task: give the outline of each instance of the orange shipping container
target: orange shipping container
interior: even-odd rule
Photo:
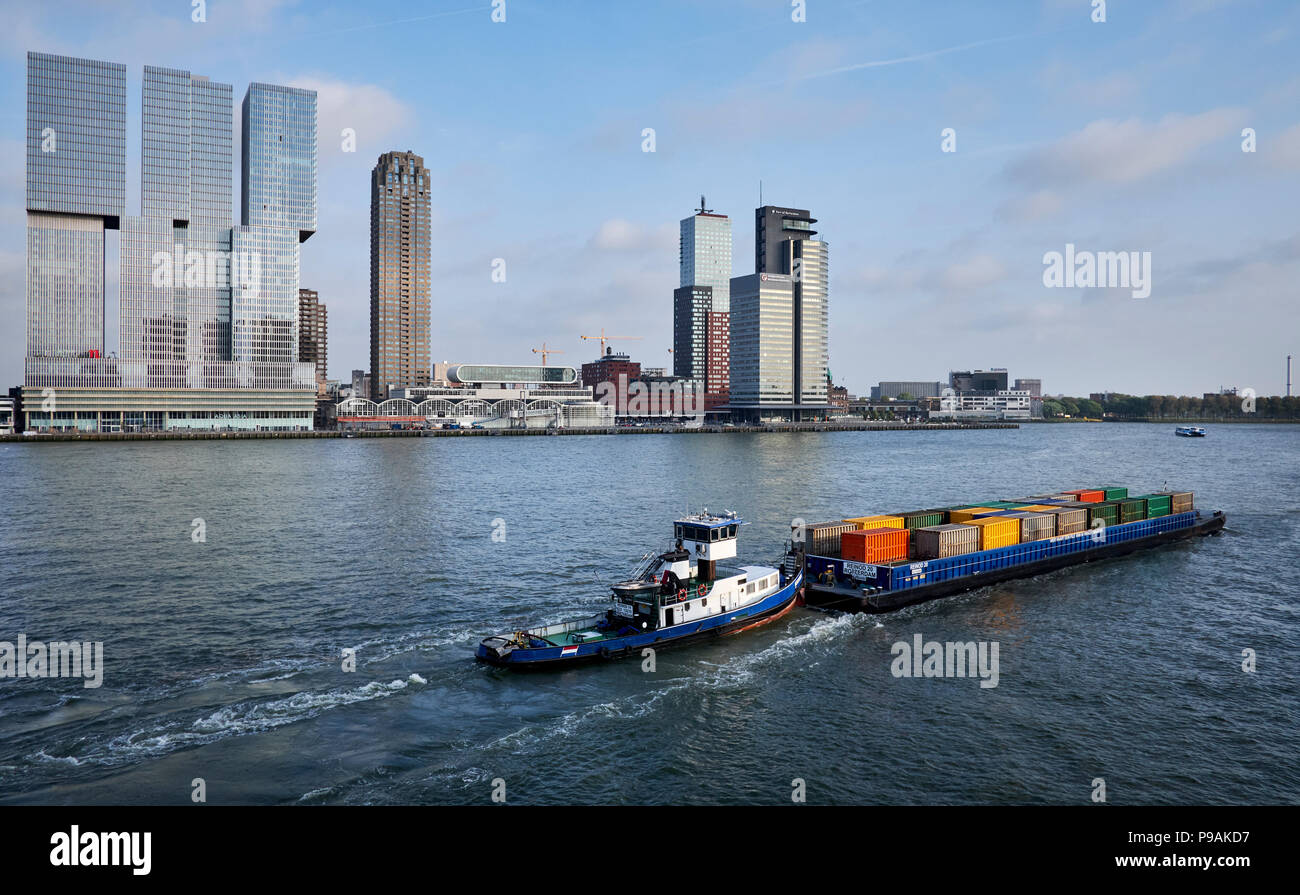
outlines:
[[[985,517],[971,520],[969,524],[979,526],[981,530],[980,537],[980,550],[987,550],[1020,544],[1020,520],[1012,517]]]
[[[846,532],[841,535],[841,556],[845,560],[875,564],[907,559],[910,530],[903,528],[890,528],[883,527],[874,529]]]
[[[1100,490],[1086,489],[1077,489],[1065,493],[1076,495],[1079,502],[1102,502],[1105,498],[1105,492]]]
[[[950,519],[950,523],[960,523],[964,524],[982,514],[999,512],[997,508],[981,507],[971,507],[958,510],[952,510],[949,515]]]
[[[859,531],[887,528],[892,529],[901,529],[905,527],[905,521],[902,516],[884,515],[874,515],[844,519],[843,522],[855,524]]]

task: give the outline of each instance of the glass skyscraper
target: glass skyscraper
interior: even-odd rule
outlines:
[[[674,295],[674,375],[698,381],[703,388],[705,407],[709,410],[727,403],[730,383],[730,288],[732,268],[732,231],[729,217],[717,214],[706,208],[703,197],[695,215],[681,220],[679,250],[680,284]]]
[[[305,241],[317,228],[317,97],[315,91],[254,82],[249,87],[242,103],[242,193],[241,222],[248,227],[264,227],[297,230],[301,241]],[[293,299],[296,306],[296,289]]]
[[[298,244],[316,228],[315,94],[307,91],[253,84],[245,100],[244,161],[245,200],[253,183],[257,224],[232,226],[233,88],[181,70],[145,67],[142,92],[141,215],[125,217],[125,66],[32,53],[28,57],[28,346],[24,389],[33,393],[27,420],[31,428],[113,431],[186,428],[311,429],[315,389],[313,365],[297,361]],[[104,227],[120,227],[119,352],[104,357]],[[41,400],[52,388],[57,410],[48,410]]]

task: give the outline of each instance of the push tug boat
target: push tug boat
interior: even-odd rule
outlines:
[[[649,648],[657,649],[733,634],[776,621],[802,600],[803,564],[791,554],[780,568],[760,565],[732,565],[726,561],[736,559],[738,530],[746,523],[734,514],[712,515],[706,511],[674,521],[674,540],[664,553],[646,553],[628,580],[613,584],[612,608],[592,617],[488,637],[478,646],[477,659],[499,666],[530,669],[566,667],[586,661],[616,659]]]

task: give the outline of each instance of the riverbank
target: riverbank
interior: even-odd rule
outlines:
[[[541,436],[558,435],[625,435],[789,432],[892,431],[929,431],[995,429],[1018,429],[1020,424],[1002,422],[913,424],[878,422],[856,423],[812,423],[720,426],[708,425],[698,427],[664,426],[537,429],[475,429],[311,431],[307,432],[180,432],[116,433],[62,433],[31,436],[21,435],[0,436],[0,442],[37,443],[79,441],[233,440],[268,439],[435,437]]]

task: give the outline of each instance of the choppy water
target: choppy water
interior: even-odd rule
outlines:
[[[1014,431],[0,445],[1,640],[103,640],[107,672],[99,690],[71,680],[0,680],[0,799],[12,802],[183,803],[201,776],[211,803],[485,803],[499,777],[513,803],[788,803],[794,778],[804,779],[810,803],[1086,803],[1099,776],[1112,803],[1300,803],[1300,676],[1295,652],[1300,633],[1300,426],[1215,426],[1206,440],[1176,439],[1167,425],[1037,425]],[[667,536],[672,516],[688,508],[734,509],[752,521],[741,537],[744,559],[777,559],[792,516],[813,521],[1103,483],[1194,489],[1199,506],[1229,513],[1225,535],[1000,586],[882,617],[831,615],[801,608],[770,627],[720,643],[662,652],[651,675],[635,660],[561,673],[517,675],[475,664],[471,654],[479,637],[604,606],[606,582]],[[972,680],[893,678],[891,644],[921,632],[926,639],[999,642],[1000,685],[983,690]],[[342,649],[357,648],[357,672],[340,670]],[[1243,648],[1257,651],[1258,673],[1241,671]],[[206,523],[206,544],[192,541],[193,519]],[[505,542],[492,540],[495,519],[504,520]]]

